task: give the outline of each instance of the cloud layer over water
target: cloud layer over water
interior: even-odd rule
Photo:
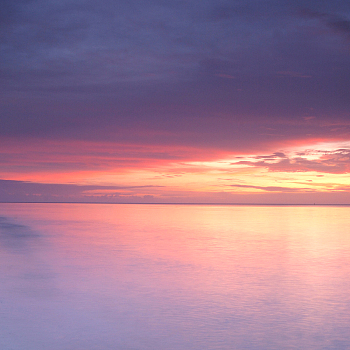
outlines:
[[[258,156],[280,152],[292,146],[313,146],[320,142],[342,142],[350,140],[350,98],[350,6],[348,1],[234,1],[127,1],[78,1],[4,0],[0,6],[1,94],[0,163],[3,171],[0,175],[2,179],[41,181],[22,175],[35,170],[52,174],[49,183],[59,183],[62,171],[126,171],[131,168],[147,169],[182,161],[216,160],[234,156],[254,154]],[[348,153],[333,151],[316,161],[300,158],[282,158],[272,164],[258,158],[250,165],[267,167],[270,171],[317,171],[335,174],[348,172]],[[118,184],[116,186],[141,186],[149,183]]]

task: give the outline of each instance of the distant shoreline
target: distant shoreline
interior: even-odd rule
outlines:
[[[114,203],[106,202],[4,202],[0,201],[0,204],[91,204],[118,205],[185,205],[218,206],[350,206],[350,204],[332,204],[316,203],[304,204],[300,203],[294,204],[272,203],[175,203],[149,203],[127,202]]]

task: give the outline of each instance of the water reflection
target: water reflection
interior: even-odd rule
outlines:
[[[8,249],[12,251],[22,251],[29,248],[34,239],[36,239],[39,235],[35,233],[27,226],[12,222],[8,218],[4,217],[0,217],[0,244],[3,249]]]
[[[11,295],[11,298],[16,296],[20,298],[27,296],[41,299],[55,294],[56,290],[54,283],[55,274],[50,267],[50,261],[45,258],[40,250],[48,249],[40,234],[32,229],[28,226],[17,222],[13,218],[1,216],[0,221],[0,268],[2,288],[5,294]]]
[[[18,253],[7,252],[6,258],[1,257],[1,271],[6,282],[0,288],[0,298],[6,305],[0,325],[0,348],[37,350],[44,349],[168,349],[172,350],[223,349],[350,349],[350,300],[349,265],[350,239],[347,229],[350,223],[349,207],[257,207],[109,205],[32,205],[0,205],[0,213],[5,216],[22,218],[15,230],[21,238],[27,231],[33,233],[32,239],[23,238],[30,249],[22,250],[19,260]],[[52,292],[41,297],[32,297],[42,289]],[[21,293],[13,294],[14,285],[23,289]],[[21,273],[13,274],[13,266]],[[32,227],[26,231],[21,225]]]

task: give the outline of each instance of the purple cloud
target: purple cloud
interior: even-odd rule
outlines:
[[[232,184],[228,186],[239,188],[256,189],[257,189],[269,192],[283,192],[287,193],[292,192],[300,192],[304,193],[308,191],[311,192],[315,191],[310,188],[296,188],[277,186],[262,186],[246,185],[236,184]]]
[[[144,189],[161,188],[162,186],[147,185],[135,186],[114,186],[92,185],[58,184],[50,184],[30,182],[9,180],[0,180],[0,202],[77,202],[81,201],[86,202],[113,202],[133,200],[141,201],[151,199],[152,195],[135,195],[135,191]]]
[[[186,2],[125,0],[77,1],[3,0],[0,5],[0,93],[0,167],[9,180],[14,174],[39,171],[63,172],[131,168],[171,162],[220,159],[228,155],[262,154],[255,158],[235,163],[263,167],[271,171],[313,171],[340,174],[349,173],[349,150],[321,154],[314,160],[303,154],[291,156],[274,150],[286,149],[292,145],[314,144],[321,141],[344,141],[350,138],[350,76],[349,31],[350,5],[346,0],[322,2],[314,0],[296,1],[278,0],[260,1],[190,0]],[[82,187],[51,188],[43,185],[51,197],[65,191],[80,197],[84,191]],[[24,187],[34,192],[34,185],[16,183],[17,189]],[[108,150],[93,149],[99,143]]]
[[[295,172],[303,172],[314,171],[323,173],[338,174],[345,174],[350,172],[350,149],[338,149],[334,151],[308,151],[319,156],[317,159],[307,159],[308,153],[302,152],[297,153],[297,156],[291,156],[287,157],[284,153],[274,153],[273,155],[265,156],[256,156],[253,161],[238,161],[231,164],[253,166],[266,168],[270,171]]]

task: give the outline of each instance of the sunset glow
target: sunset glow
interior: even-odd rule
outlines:
[[[8,20],[3,26],[5,42],[2,47],[1,118],[0,141],[0,201],[49,202],[222,203],[339,204],[350,203],[350,105],[349,6],[343,2],[327,6],[312,1],[302,6],[282,1],[273,1],[263,7],[257,2],[229,5],[212,1],[185,6],[181,3],[144,4],[135,0],[136,13],[123,1],[116,8],[107,2],[96,10],[97,5],[89,1],[79,5],[71,1],[61,5],[50,1],[43,6],[40,1],[33,1],[30,8],[23,3],[3,7]]]

